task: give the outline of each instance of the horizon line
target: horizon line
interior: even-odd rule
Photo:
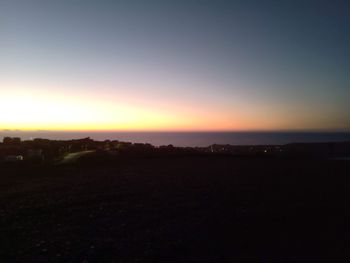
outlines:
[[[51,132],[74,133],[90,133],[88,132],[95,133],[131,133],[255,133],[286,132],[301,132],[299,133],[315,132],[334,133],[332,132],[346,133],[350,132],[350,129],[278,129],[274,129],[248,130],[250,129],[244,130],[175,130],[177,129],[171,130],[57,130],[35,129],[31,130],[27,129],[1,129],[0,133],[13,132],[46,132],[50,133]]]

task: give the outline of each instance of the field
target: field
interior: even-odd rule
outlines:
[[[205,262],[342,262],[347,262],[350,227],[349,221],[350,161],[313,160],[270,158],[243,158],[224,156],[180,156],[176,157],[127,159],[107,164],[77,164],[57,166],[23,166],[9,165],[0,167],[0,262]]]

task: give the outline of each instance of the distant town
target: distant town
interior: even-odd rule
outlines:
[[[75,162],[88,156],[103,159],[112,159],[126,157],[146,157],[167,155],[224,155],[252,157],[298,157],[321,158],[336,158],[341,159],[350,157],[350,142],[309,143],[294,143],[283,145],[248,145],[244,146],[224,145],[215,144],[205,147],[176,147],[172,145],[154,146],[148,143],[134,143],[115,140],[96,141],[88,137],[74,140],[53,140],[38,138],[31,140],[22,140],[18,137],[4,137],[2,143],[0,143],[0,163],[21,163],[54,164],[62,164]]]

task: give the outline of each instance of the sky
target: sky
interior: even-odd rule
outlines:
[[[131,0],[120,1],[96,0],[0,0],[0,129],[41,130],[78,130],[199,131],[331,130],[337,131],[350,130],[350,1],[297,1],[247,0],[235,1],[177,0],[141,1]]]

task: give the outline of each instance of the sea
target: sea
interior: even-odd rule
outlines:
[[[14,137],[19,137],[23,140],[31,140],[35,138],[42,138],[54,140],[64,140],[77,139],[89,137],[95,140],[116,140],[137,143],[149,143],[155,146],[166,145],[171,144],[175,146],[186,147],[203,147],[215,144],[246,145],[281,145],[291,143],[304,143],[327,142],[339,142],[350,141],[350,132],[75,132],[41,131],[9,131],[5,130],[0,132],[0,140],[7,136]]]

